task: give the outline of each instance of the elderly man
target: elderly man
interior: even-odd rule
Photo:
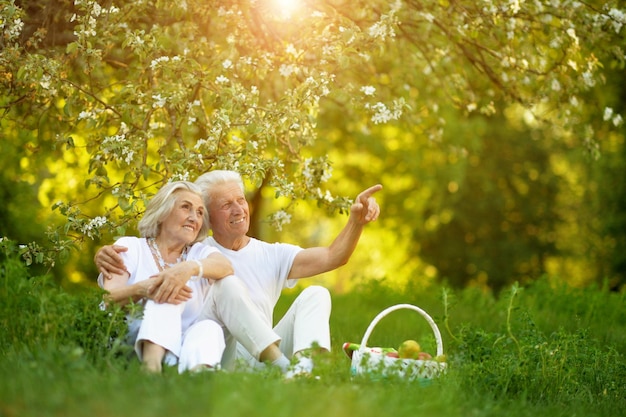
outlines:
[[[330,351],[330,335],[329,322],[331,303],[328,290],[319,286],[307,287],[297,298],[269,335],[266,329],[258,332],[264,336],[256,336],[257,328],[231,328],[228,324],[236,322],[237,311],[230,311],[228,305],[236,306],[240,299],[229,304],[230,297],[244,297],[252,302],[257,309],[265,325],[271,328],[273,321],[273,311],[283,288],[293,287],[297,279],[309,277],[333,270],[347,263],[357,244],[365,224],[377,219],[381,210],[372,195],[382,189],[381,185],[372,186],[359,194],[352,205],[348,222],[330,246],[305,248],[283,243],[267,243],[248,236],[250,221],[249,207],[245,197],[243,181],[238,173],[231,171],[213,171],[201,175],[195,182],[202,189],[209,214],[212,236],[205,240],[206,244],[216,248],[232,263],[236,276],[220,280],[205,306],[200,318],[218,320],[226,326],[226,347],[222,363],[225,368],[232,368],[236,356],[255,366],[262,362],[270,362],[287,372],[290,362],[288,358],[295,357],[295,365],[289,369],[288,376],[296,374],[309,374],[314,364],[308,354],[314,345],[323,351]],[[105,276],[109,273],[124,270],[118,252],[126,250],[122,247],[104,246],[95,256],[96,265]],[[181,291],[185,291],[185,280],[165,280],[155,291],[154,299],[158,301],[174,301]],[[240,345],[235,348],[238,335],[249,335],[246,346],[257,344],[256,352],[247,351]]]

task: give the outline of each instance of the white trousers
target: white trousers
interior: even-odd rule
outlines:
[[[201,317],[223,323],[226,346],[222,360],[222,366],[226,369],[232,369],[238,357],[253,367],[258,363],[259,355],[272,343],[279,342],[279,348],[289,359],[294,353],[315,346],[331,351],[329,322],[331,310],[331,298],[327,289],[319,286],[308,287],[297,297],[284,316],[274,328],[263,320],[261,313],[251,300],[247,288],[239,278],[231,276],[215,282],[209,292]]]
[[[170,304],[159,304],[150,300],[145,305],[143,315],[134,346],[137,355],[142,361],[142,349],[144,341],[149,341],[161,346],[167,350],[165,362],[170,365],[178,364],[178,371],[182,373],[200,365],[219,366],[225,347],[224,333],[220,325],[214,321],[208,320],[195,321],[183,334],[182,329],[181,318],[184,308],[184,303],[178,305]]]

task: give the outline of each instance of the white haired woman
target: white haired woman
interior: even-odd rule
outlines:
[[[126,272],[113,274],[112,279],[103,279],[102,274],[98,278],[99,285],[108,292],[105,297],[105,303],[114,303],[124,306],[131,302],[140,304],[143,308],[141,318],[129,313],[129,336],[144,369],[149,372],[161,372],[163,362],[170,364],[178,363],[179,372],[215,367],[219,365],[225,346],[223,330],[219,324],[210,320],[197,320],[212,280],[218,280],[233,274],[231,263],[217,250],[199,242],[206,238],[209,227],[208,212],[205,208],[200,190],[195,184],[185,181],[175,181],[164,185],[150,201],[138,226],[141,237],[121,237],[115,244],[126,246],[128,250],[122,254]],[[163,282],[174,280],[185,286],[170,303],[158,303],[153,301]]]

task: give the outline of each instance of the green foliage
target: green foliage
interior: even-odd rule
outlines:
[[[457,336],[457,351],[453,363],[459,367],[459,378],[464,379],[464,385],[478,394],[509,398],[522,398],[534,403],[559,403],[565,401],[577,403],[585,403],[600,398],[606,401],[621,401],[626,375],[626,365],[623,354],[610,347],[603,347],[598,341],[591,338],[586,329],[579,329],[573,332],[557,328],[547,334],[538,329],[529,313],[524,311],[513,312],[513,298],[516,293],[515,287],[511,292],[505,333],[490,332],[471,326],[463,327]],[[518,318],[512,323],[511,313]]]
[[[469,282],[485,284],[497,291],[516,280],[526,281],[545,273],[546,259],[556,254],[555,230],[563,220],[558,212],[556,201],[559,195],[567,193],[561,177],[551,165],[550,159],[559,154],[558,146],[545,137],[540,140],[533,140],[534,131],[513,129],[495,116],[489,124],[481,118],[471,123],[449,129],[451,135],[483,136],[476,149],[470,150],[467,158],[452,155],[430,175],[442,178],[436,182],[449,184],[436,197],[425,203],[424,213],[425,227],[413,229],[414,240],[420,243],[420,254],[428,262],[436,266],[440,274],[451,286],[460,287]]]
[[[83,358],[88,362],[107,364],[126,350],[119,339],[126,331],[123,312],[119,308],[105,311],[98,308],[102,298],[102,291],[80,289],[77,293],[72,294],[60,288],[47,276],[33,276],[20,258],[14,242],[4,239],[0,243],[0,326],[2,333],[0,340],[0,352],[24,352],[25,355],[35,359],[53,352],[71,362]]]
[[[42,276],[32,276],[16,254],[18,247],[3,239],[0,266],[0,415],[62,416],[130,414],[141,416],[182,414],[192,416],[220,415],[239,416],[306,416],[323,413],[372,417],[383,415],[411,416],[417,413],[435,416],[464,416],[470,412],[478,416],[566,416],[578,413],[590,416],[619,415],[626,405],[623,393],[626,388],[626,339],[609,339],[601,335],[626,334],[626,321],[621,310],[624,295],[591,288],[580,290],[551,288],[545,280],[529,287],[514,287],[500,298],[472,289],[457,291],[434,289],[401,293],[378,284],[362,285],[352,293],[335,295],[331,323],[333,352],[316,359],[318,379],[285,382],[274,372],[253,374],[230,372],[179,375],[172,367],[158,377],[142,374],[137,360],[125,357],[128,351],[111,340],[125,332],[121,311],[103,312],[98,307],[101,293],[68,293]],[[340,348],[344,341],[359,341],[370,321],[386,306],[408,302],[422,307],[435,319],[441,330],[450,367],[446,375],[426,385],[391,379],[384,381],[350,377],[349,361]],[[428,327],[416,312],[400,310],[379,322],[372,342],[392,346],[408,338],[417,338],[427,350],[432,348]],[[289,292],[282,297],[275,314],[281,316],[298,292]],[[573,324],[572,317],[582,316],[578,322]]]
[[[541,237],[509,219],[512,215],[533,230],[545,211],[551,220],[554,184],[562,178],[543,173],[522,197],[515,186],[499,187],[482,196],[474,192],[497,174],[512,183],[526,182],[529,171],[544,169],[562,144],[599,156],[601,144],[623,125],[619,98],[612,88],[620,79],[606,74],[624,67],[624,14],[617,1],[593,2],[428,1],[424,2],[340,1],[303,2],[287,14],[271,1],[99,2],[92,0],[0,0],[0,123],[4,172],[0,192],[12,198],[5,209],[12,220],[37,219],[51,228],[28,233],[9,227],[2,233],[23,242],[37,240],[28,250],[30,259],[50,263],[66,259],[73,247],[88,247],[132,231],[146,201],[160,185],[171,179],[191,179],[212,168],[236,168],[249,178],[254,191],[267,186],[280,201],[268,211],[267,221],[280,230],[298,201],[311,200],[331,213],[346,212],[354,187],[383,180],[389,192],[391,226],[406,243],[425,234],[403,231],[409,219],[414,229],[426,229],[435,215],[453,219],[449,230],[429,231],[426,242],[437,247],[453,233],[456,243],[485,230],[485,246],[474,248],[455,271],[442,263],[460,257],[459,243],[445,254],[414,245],[407,257],[424,256],[453,284],[486,272],[496,288],[543,268],[532,253],[553,251],[552,230],[560,225],[549,224]],[[515,136],[508,157],[497,158],[498,142],[508,142],[510,128],[521,126],[534,134]],[[25,197],[15,198],[3,189],[14,182],[44,207],[36,213]],[[460,203],[461,195],[469,205],[478,198],[494,203],[473,212]],[[510,229],[476,219],[496,213]],[[495,130],[470,132],[476,120],[498,126]],[[327,184],[333,173],[350,184],[338,186]],[[39,240],[45,232],[54,244],[50,249]],[[504,239],[500,252],[485,249]],[[459,189],[455,196],[445,194],[453,182]],[[521,172],[498,171],[521,165]],[[482,164],[474,170],[472,157],[478,157]],[[516,113],[515,121],[499,117]],[[499,192],[505,194],[502,200],[491,198]]]

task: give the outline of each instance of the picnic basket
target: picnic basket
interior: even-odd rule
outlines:
[[[443,344],[440,332],[434,321],[425,311],[418,307],[410,304],[398,304],[389,307],[379,313],[372,321],[366,330],[358,349],[353,352],[351,360],[351,372],[353,376],[363,375],[378,379],[396,376],[410,381],[419,380],[430,380],[446,372],[447,364],[444,360]],[[429,324],[434,334],[436,342],[436,355],[434,359],[427,360],[400,358],[388,356],[385,352],[378,348],[371,348],[367,346],[368,340],[374,329],[381,319],[391,313],[401,309],[408,309],[419,313]]]

